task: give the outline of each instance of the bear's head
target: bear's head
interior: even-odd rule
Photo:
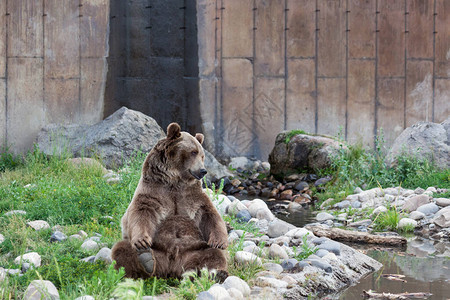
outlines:
[[[147,158],[144,164],[143,172],[144,179],[154,179],[169,183],[183,182],[188,183],[193,181],[197,181],[204,177],[207,173],[204,164],[205,155],[202,145],[204,138],[203,134],[198,133],[194,136],[186,132],[182,132],[180,126],[176,123],[170,123],[167,129],[167,137],[157,143]]]

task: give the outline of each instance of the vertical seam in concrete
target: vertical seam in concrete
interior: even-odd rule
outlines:
[[[378,94],[378,37],[378,14],[379,16],[378,10],[379,6],[378,4],[379,0],[376,0],[375,13],[375,76],[374,89],[375,87],[374,112],[374,127],[373,131],[374,145],[374,149],[378,148],[377,147],[377,140],[378,114],[378,101],[379,103]]]
[[[434,0],[433,7],[434,5],[433,12],[433,61],[432,88],[432,122],[435,122],[435,81],[436,73],[435,75],[436,70],[435,69],[436,49],[436,18],[437,14],[436,9],[436,1],[438,0]]]
[[[318,29],[319,31],[318,24],[318,18],[319,13],[318,8],[318,0],[316,0],[315,3],[315,33],[315,74],[314,78],[315,82],[315,100],[315,121],[314,119],[315,132],[317,135],[318,131]]]
[[[5,99],[4,97],[5,111],[4,113],[5,117],[5,129],[4,146],[8,146],[8,78],[9,80],[8,71],[8,49],[9,27],[8,25],[10,17],[8,13],[8,0],[6,0],[5,15],[6,15],[5,24],[5,28],[6,32],[5,37],[5,86]]]
[[[345,63],[345,114],[345,140],[347,140],[348,136],[348,64],[349,58],[348,60],[349,54],[349,29],[348,25],[349,9],[348,0],[346,0],[346,7],[345,11],[346,21],[346,51],[345,56],[346,54]]]
[[[287,29],[288,23],[288,0],[285,0],[285,7],[284,12],[285,16],[284,37],[284,62],[285,66],[284,87],[284,130],[288,129],[287,128],[287,89],[288,73],[288,69],[287,48],[287,39],[288,27]]]
[[[221,81],[220,92],[219,107],[220,117],[219,121],[220,131],[222,138],[225,133],[223,121],[223,11],[224,5],[223,0],[221,0],[220,3],[220,24],[221,28],[220,33],[220,74]],[[220,148],[220,154],[223,154],[223,141],[219,144]]]
[[[218,154],[219,129],[218,124],[218,85],[217,70],[215,68],[214,72],[215,82],[214,109],[214,148],[215,154]],[[215,31],[214,33],[215,37],[214,41],[215,45],[214,49],[215,53],[214,54],[215,62],[217,62],[218,58],[217,54],[218,52],[218,45],[217,41],[218,37],[217,35],[218,29],[218,8],[217,4],[218,0],[216,0],[215,3]]]
[[[406,115],[406,110],[407,104],[406,106],[407,90],[407,39],[408,17],[407,0],[404,0],[404,12],[405,10],[404,16],[405,20],[404,21],[405,28],[404,29],[404,79],[404,89],[403,110],[403,118],[404,116],[403,125],[403,129],[407,128],[406,127],[406,119],[407,113]]]
[[[256,51],[256,30],[257,32],[256,23],[256,17],[257,11],[256,0],[254,0],[253,3],[253,41],[252,46],[253,44],[253,52],[252,75],[252,118],[251,123],[252,133],[252,137],[251,137],[253,142],[252,145],[252,155],[256,155],[257,153],[256,148],[259,143],[256,142],[257,137],[256,133],[255,124],[255,90],[256,78],[255,73]]]
[[[79,0],[78,10],[79,12],[78,33],[79,53],[79,67],[78,65],[79,70],[79,74],[78,101],[78,116],[76,117],[77,121],[81,123],[82,117],[81,113],[82,111],[82,38],[81,23],[82,7],[83,3],[81,2],[84,0]]]
[[[42,54],[42,92],[43,90],[42,99],[42,103],[43,107],[42,107],[44,114],[44,122],[47,123],[46,103],[45,84],[45,68],[46,70],[45,61],[45,28],[46,30],[45,21],[45,14],[46,16],[45,9],[45,0],[42,0],[42,5],[43,11],[42,9],[43,14],[41,18],[42,18],[42,40],[43,38],[42,49],[43,53]]]

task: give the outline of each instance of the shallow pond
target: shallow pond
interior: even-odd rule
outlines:
[[[378,292],[402,293],[405,292],[421,292],[434,294],[427,299],[450,299],[450,242],[435,241],[413,236],[408,239],[408,244],[406,248],[384,248],[358,244],[351,244],[349,245],[360,250],[383,264],[383,267],[377,272],[371,274],[355,285],[348,288],[337,295],[331,295],[324,299],[337,299],[346,300],[361,299],[363,291],[372,290]],[[275,213],[277,217],[286,221],[298,227],[302,227],[309,223],[315,222],[315,212],[311,209],[304,210],[286,215],[279,213]],[[384,274],[396,274],[405,275],[402,281],[392,281],[381,276]]]

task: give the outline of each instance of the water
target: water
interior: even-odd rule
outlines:
[[[377,292],[401,293],[406,292],[415,292],[432,293],[433,295],[427,299],[433,300],[450,299],[450,242],[440,242],[418,237],[409,237],[408,244],[406,250],[401,248],[382,248],[372,245],[350,244],[350,246],[358,249],[364,253],[382,263],[383,267],[378,271],[371,274],[361,280],[356,285],[352,286],[338,294],[326,297],[326,299],[334,299],[347,300],[362,299],[362,292],[370,290]],[[304,210],[286,215],[279,213],[276,216],[296,226],[301,227],[309,223],[315,222],[315,212],[311,209]],[[389,280],[381,276],[383,274],[395,274],[406,275],[403,279],[407,282],[395,281]],[[267,203],[272,207],[273,203]]]

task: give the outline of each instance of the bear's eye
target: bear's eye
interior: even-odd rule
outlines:
[[[198,151],[192,151],[191,154],[193,156],[197,156],[198,155]]]

